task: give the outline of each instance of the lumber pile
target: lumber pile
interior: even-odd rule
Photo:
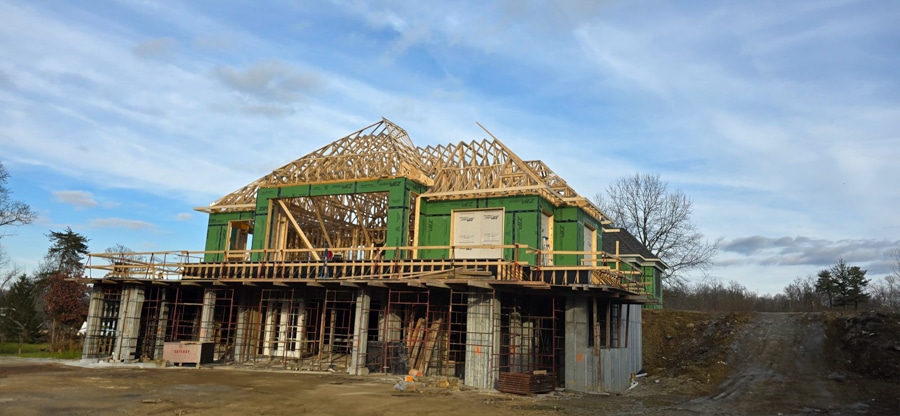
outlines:
[[[499,377],[498,390],[502,392],[515,394],[528,395],[552,392],[556,386],[556,373],[547,373],[549,372],[545,371],[535,371],[527,373],[506,373],[500,372]]]
[[[422,375],[427,375],[427,374],[435,348],[445,335],[441,325],[443,320],[439,319],[434,320],[426,331],[426,322],[424,318],[419,318],[414,327],[410,321],[410,326],[406,340],[409,353],[409,366],[411,370],[415,370]]]

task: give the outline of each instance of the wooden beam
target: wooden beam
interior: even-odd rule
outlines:
[[[362,231],[363,231],[366,241],[366,246],[372,246],[373,242],[370,234],[363,221],[363,217],[362,212],[359,207],[359,205],[355,197],[357,195],[351,195],[350,201],[353,203],[353,207],[357,214],[357,220]]]
[[[314,212],[322,230],[323,235],[329,247],[334,247],[331,240],[324,222],[320,207],[315,199],[311,199],[310,204],[313,206]]]
[[[318,254],[299,225],[292,215],[287,207],[284,203],[284,201],[279,199],[278,203],[284,212],[286,216],[290,221],[295,228],[307,248],[311,250],[311,254],[316,261],[321,260]]]
[[[492,287],[490,283],[478,280],[471,280],[467,281],[467,286],[489,289],[493,290],[493,285]]]

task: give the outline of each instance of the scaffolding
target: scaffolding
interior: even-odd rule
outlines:
[[[84,338],[83,356],[90,358],[96,358],[110,356],[113,352],[116,340],[122,291],[122,286],[107,286],[93,292],[91,299],[91,304],[88,317],[88,328]]]
[[[545,371],[558,374],[562,370],[564,341],[564,312],[563,301],[555,296],[540,298],[532,294],[512,293],[501,297],[501,321],[500,372],[531,373],[537,371]]]

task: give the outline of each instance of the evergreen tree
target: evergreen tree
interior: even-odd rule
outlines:
[[[825,296],[828,302],[828,307],[830,308],[834,306],[834,299],[838,291],[837,283],[829,270],[823,270],[818,273],[818,278],[815,284],[815,290],[819,293]]]
[[[58,351],[71,347],[71,340],[87,314],[88,302],[88,286],[73,279],[83,277],[83,257],[89,253],[86,237],[67,228],[64,232],[52,232],[47,236],[51,241],[51,247],[49,248],[39,274],[43,292],[44,309],[50,322],[50,336],[51,348]]]
[[[17,340],[19,345],[19,354],[21,354],[22,343],[34,343],[39,336],[42,325],[42,320],[37,309],[38,291],[37,284],[23,274],[11,285],[0,306],[0,327],[7,338]]]
[[[819,272],[816,284],[816,290],[826,296],[829,303],[829,307],[854,305],[854,309],[858,308],[858,303],[867,301],[869,296],[866,292],[866,288],[869,282],[865,277],[867,271],[857,266],[849,266],[842,258],[829,269]]]
[[[62,273],[71,276],[81,276],[84,266],[83,259],[89,252],[87,244],[89,240],[84,236],[71,230],[68,226],[66,231],[60,232],[51,231],[47,236],[51,242],[51,246],[46,254],[42,272],[47,276],[57,273]]]
[[[868,286],[869,280],[865,278],[867,270],[863,270],[857,266],[853,266],[849,268],[846,280],[842,286],[843,290],[841,295],[842,301],[841,303],[845,305],[854,304],[854,310],[858,309],[859,302],[865,302],[870,298],[865,289]]]

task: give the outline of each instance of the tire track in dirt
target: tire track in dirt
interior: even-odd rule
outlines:
[[[741,336],[735,340],[727,363],[732,369],[730,376],[719,387],[715,393],[691,401],[675,408],[680,411],[721,414],[827,414],[837,410],[836,406],[840,406],[844,412],[866,411],[865,403],[846,403],[836,405],[835,389],[849,387],[829,379],[829,363],[825,355],[826,333],[823,315],[813,313],[757,313],[744,327]]]

